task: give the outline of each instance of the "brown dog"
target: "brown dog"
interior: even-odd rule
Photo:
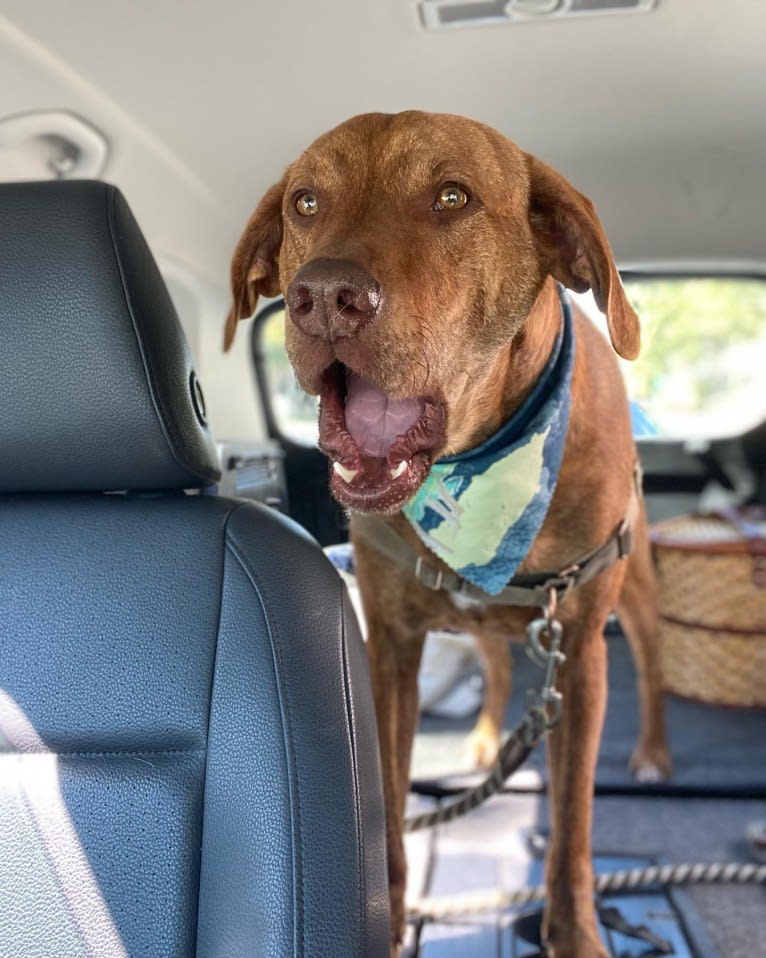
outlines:
[[[402,826],[412,743],[418,716],[417,673],[426,630],[451,626],[473,632],[495,663],[478,736],[481,756],[495,747],[510,676],[506,638],[523,632],[534,611],[489,603],[458,608],[449,593],[428,589],[354,532],[361,514],[381,514],[433,569],[443,568],[400,511],[425,481],[435,460],[478,447],[520,407],[548,362],[563,323],[556,280],[578,291],[592,288],[618,353],[632,359],[639,352],[639,323],[625,296],[602,228],[591,204],[559,175],[490,128],[460,117],[411,112],[357,116],[316,141],[266,194],[246,227],[232,261],[234,305],[225,330],[230,345],[238,319],[253,315],[258,294],[287,296],[287,348],[302,388],[321,397],[320,445],[331,460],[330,482],[334,496],[351,511],[360,587],[369,629],[369,649],[378,718],[389,833],[389,865],[395,954],[404,924],[405,863]],[[560,682],[564,697],[562,721],[549,739],[553,834],[547,866],[548,902],[545,931],[551,954],[559,958],[604,957],[594,920],[590,852],[591,796],[606,695],[604,623],[617,604],[639,668],[644,728],[633,766],[669,771],[657,667],[653,579],[642,507],[630,562],[619,561],[567,595],[559,609],[567,658]],[[577,314],[569,421],[557,484],[545,518],[520,571],[563,569],[608,539],[629,510],[636,456],[622,379],[608,343],[589,322]]]

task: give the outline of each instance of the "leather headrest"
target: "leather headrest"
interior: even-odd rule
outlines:
[[[0,492],[35,492],[179,489],[203,486],[219,478],[218,457],[205,417],[204,402],[177,315],[153,257],[120,191],[98,181],[0,184]]]

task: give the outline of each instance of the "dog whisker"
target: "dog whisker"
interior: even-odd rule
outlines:
[[[418,367],[422,368],[425,374],[422,384],[418,385],[416,381],[416,369],[413,368],[413,392],[426,392],[428,383],[431,376],[431,367],[428,346],[427,344],[434,341],[433,332],[426,318],[421,316],[414,316],[418,323],[416,327],[418,338],[418,349],[415,355],[415,361]]]

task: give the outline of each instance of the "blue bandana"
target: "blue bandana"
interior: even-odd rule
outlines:
[[[529,396],[515,414],[489,439],[467,452],[434,462],[426,479],[402,510],[425,545],[458,574],[494,596],[506,586],[529,551],[544,520],[558,479],[568,424],[574,345],[571,311],[562,290],[562,328],[546,366]]]

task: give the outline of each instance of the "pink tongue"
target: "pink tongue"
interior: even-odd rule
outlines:
[[[424,402],[418,398],[393,399],[389,397],[374,385],[353,373],[347,372],[346,427],[363,454],[377,458],[386,456],[394,439],[403,434],[418,421],[424,409]]]

